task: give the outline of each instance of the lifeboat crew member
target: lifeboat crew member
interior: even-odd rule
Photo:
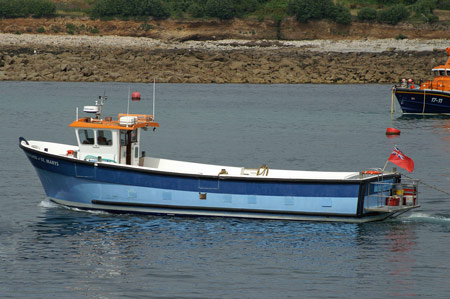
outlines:
[[[401,82],[401,86],[402,88],[406,88],[407,86],[406,80],[404,77]]]
[[[410,78],[409,77],[407,86],[410,87],[413,83],[412,79]]]

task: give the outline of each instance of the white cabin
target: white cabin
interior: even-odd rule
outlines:
[[[87,117],[79,119],[70,124],[70,127],[74,127],[79,148],[76,154],[78,158],[83,160],[108,162],[138,166],[140,158],[140,146],[141,130],[150,127],[154,128],[159,127],[158,123],[153,121],[152,115],[130,114],[119,114],[118,120],[114,121],[110,116],[104,119]]]

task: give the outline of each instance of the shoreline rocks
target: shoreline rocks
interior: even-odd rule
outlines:
[[[445,63],[448,57],[445,48],[449,44],[444,40],[376,40],[330,41],[321,40],[305,41],[248,41],[238,40],[171,42],[146,38],[140,38],[109,36],[104,37],[82,36],[61,36],[0,34],[0,80],[61,81],[75,81],[98,82],[106,81],[129,82],[152,82],[155,78],[158,82],[177,83],[321,83],[396,83],[403,78],[412,78],[416,81],[429,79],[431,67]]]

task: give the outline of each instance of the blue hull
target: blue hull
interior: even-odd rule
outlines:
[[[219,216],[282,219],[345,221],[363,222],[373,220],[381,220],[391,215],[387,213],[364,213],[364,202],[369,195],[379,191],[371,188],[369,183],[377,179],[343,180],[330,180],[268,179],[210,176],[174,173],[115,164],[83,161],[47,153],[20,145],[35,168],[48,197],[61,204],[86,209],[97,209],[116,212],[128,212],[162,214]],[[398,175],[384,175],[385,182],[398,182]]]
[[[403,112],[407,114],[450,114],[450,93],[448,92],[433,90],[424,90],[404,88],[395,88],[395,94]]]

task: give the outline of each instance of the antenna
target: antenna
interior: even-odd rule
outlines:
[[[127,112],[127,116],[129,113],[130,99],[130,88],[129,86],[128,95],[128,101]]]
[[[155,120],[155,80],[154,78],[153,89],[153,111],[152,116],[154,122]]]

